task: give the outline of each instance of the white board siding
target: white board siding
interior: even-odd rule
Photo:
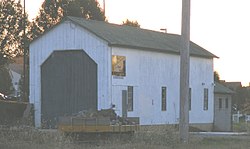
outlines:
[[[71,50],[82,49],[97,63],[98,67],[98,109],[105,108],[109,108],[111,101],[108,99],[111,99],[111,95],[109,89],[111,89],[111,83],[109,78],[111,78],[111,74],[109,70],[111,70],[111,61],[110,48],[108,47],[106,42],[95,36],[89,32],[78,26],[67,21],[65,21],[42,36],[38,39],[31,43],[30,48],[30,90],[30,102],[35,105],[35,125],[40,128],[41,124],[41,74],[41,69],[40,67],[43,63],[50,55],[53,51],[58,50]]]
[[[35,41],[30,46],[30,102],[35,104],[35,123],[37,127],[41,126],[41,84],[40,67],[53,51],[58,50],[68,50],[83,49],[98,65],[98,109],[110,108],[110,104],[115,104],[117,114],[122,115],[122,90],[127,90],[127,86],[134,86],[134,110],[128,113],[128,117],[140,117],[140,122],[142,125],[161,124],[176,124],[179,120],[179,90],[180,60],[180,56],[171,54],[133,49],[112,47],[112,49],[107,45],[109,44],[81,27],[66,21],[53,29]],[[213,123],[213,59],[209,59],[194,57],[192,57],[190,63],[190,85],[192,89],[192,109],[190,112],[190,123]],[[126,56],[126,76],[122,78],[111,77],[111,56],[113,55]],[[161,86],[167,86],[167,111],[161,111]],[[203,110],[204,93],[204,88],[208,88],[209,92],[208,96],[208,111]]]
[[[213,123],[214,113],[213,115],[214,107],[214,91],[213,64],[213,60],[211,59],[200,58],[196,57],[192,57],[190,61],[190,85],[192,89],[192,108],[190,112],[190,122],[193,123]],[[203,110],[204,104],[204,88],[208,88],[208,110]]]
[[[142,125],[161,124],[173,124],[178,123],[179,117],[179,90],[180,56],[178,55],[154,52],[138,50],[122,48],[112,48],[112,55],[126,56],[126,76],[122,78],[113,77],[112,82],[112,100],[113,104],[118,105],[116,109],[121,116],[121,100],[121,91],[127,89],[126,86],[135,86],[134,95],[134,111],[128,112],[128,116],[136,116],[140,117],[140,122]],[[213,121],[213,59],[208,59],[192,57],[191,59],[190,74],[190,85],[195,92],[192,95],[192,109],[190,112],[190,123],[212,123]],[[161,111],[161,86],[167,86],[167,111]],[[203,100],[204,96],[203,92],[204,88],[209,88],[209,103],[207,112],[203,110]],[[205,85],[201,85],[204,81]]]

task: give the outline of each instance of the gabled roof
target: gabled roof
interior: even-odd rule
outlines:
[[[72,22],[89,31],[107,42],[108,42],[109,46],[124,47],[138,49],[167,52],[169,53],[180,54],[180,35],[174,34],[165,33],[144,29],[139,28],[137,27],[133,27],[125,25],[121,25],[113,24],[102,21],[91,20],[87,20],[83,18],[71,17],[67,17],[62,20],[59,24],[67,20],[69,20]],[[212,58],[218,58],[217,56],[208,51],[196,44],[190,41],[190,55],[199,57]]]
[[[150,30],[142,29],[137,27],[133,27],[125,25],[122,25],[112,24],[102,21],[91,20],[87,20],[82,18],[71,17],[67,17],[67,19],[72,21],[73,22],[95,34],[97,36],[103,39],[108,42],[110,46],[126,47],[140,49],[144,49],[164,51],[179,54],[180,52],[180,35],[158,32]],[[216,57],[217,59],[218,57],[203,48],[192,42],[190,42],[190,55],[202,57],[212,58]]]
[[[215,82],[214,93],[229,94],[234,94],[235,92],[221,84],[217,82]]]

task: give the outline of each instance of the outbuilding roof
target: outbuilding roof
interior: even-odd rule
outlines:
[[[67,19],[73,22],[95,34],[97,36],[103,39],[108,42],[110,46],[126,47],[140,49],[145,49],[163,51],[180,54],[180,35],[174,34],[164,33],[130,26],[124,25],[111,24],[103,21],[87,20],[82,18],[72,17],[67,17]],[[190,41],[190,55],[202,57],[213,58],[218,58],[217,56],[208,51],[196,44]]]
[[[235,92],[221,84],[217,82],[215,82],[214,93],[229,94],[234,94]]]

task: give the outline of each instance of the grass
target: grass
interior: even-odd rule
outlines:
[[[233,131],[238,132],[250,132],[250,123],[248,122],[249,123],[243,122],[239,122],[241,123],[233,123]]]
[[[42,131],[32,128],[19,128],[15,127],[13,128],[8,128],[0,130],[0,149],[51,149],[80,149],[84,148],[89,149],[157,149],[220,149],[246,149],[250,147],[250,136],[228,137],[226,138],[222,137],[218,137],[214,138],[191,135],[189,144],[183,144],[179,143],[178,135],[174,128],[165,128],[158,130],[146,130],[140,131],[135,133],[131,139],[123,139],[118,137],[114,137],[110,140],[106,139],[85,143],[80,142],[76,142],[70,137],[65,137],[62,133],[55,131]]]

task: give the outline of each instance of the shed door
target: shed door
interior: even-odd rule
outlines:
[[[221,95],[220,96],[216,95],[214,105],[214,130],[217,131],[231,131],[232,123],[232,122],[231,115],[232,117],[231,110],[231,98],[229,96]],[[226,105],[226,101],[227,99],[227,103]]]
[[[55,128],[57,124],[58,117],[60,116],[71,115],[80,111],[92,109],[93,110],[97,110],[97,64],[82,50],[72,50],[70,51],[59,51],[53,52],[47,60],[42,64],[41,69],[41,104],[42,120],[42,124],[43,128]]]

